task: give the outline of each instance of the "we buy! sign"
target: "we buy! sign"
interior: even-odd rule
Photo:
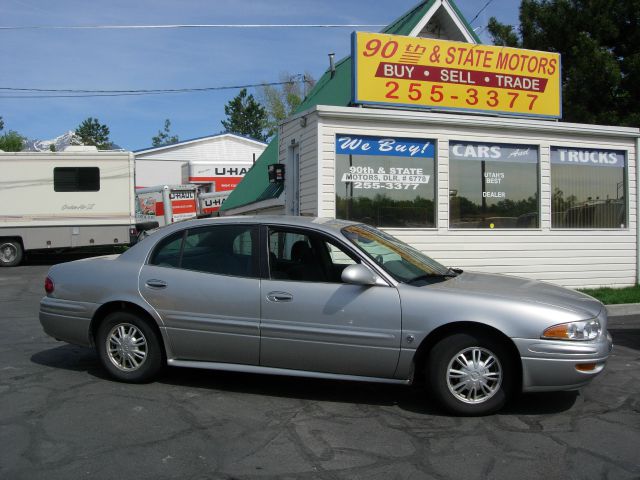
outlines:
[[[353,102],[359,104],[384,104],[435,109],[472,111],[554,118],[561,118],[560,54],[495,46],[477,45],[459,42],[359,32],[354,32],[352,45],[354,85]]]

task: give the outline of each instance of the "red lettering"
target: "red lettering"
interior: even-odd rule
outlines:
[[[549,62],[549,60],[548,59],[543,57],[543,58],[540,59],[539,67],[539,71],[543,73],[543,74],[547,74],[547,66]]]
[[[502,70],[506,69],[509,59],[509,53],[505,53],[501,52],[498,55],[497,64],[497,68],[502,69]]]
[[[455,47],[450,47],[447,49],[447,53],[445,62],[448,64],[450,64],[454,62],[455,58],[454,56],[455,52]]]

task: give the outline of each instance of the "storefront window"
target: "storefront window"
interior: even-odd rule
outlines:
[[[450,228],[539,228],[539,189],[538,170],[539,162],[538,147],[528,145],[473,143],[452,141],[449,148],[450,162],[450,193]]]
[[[383,227],[435,227],[435,182],[435,141],[430,139],[415,139],[346,135],[337,135],[336,143],[336,218],[359,221],[372,225]]]
[[[625,179],[626,155],[623,151],[597,150],[562,147],[551,147],[552,222],[552,228],[626,228],[626,183]]]

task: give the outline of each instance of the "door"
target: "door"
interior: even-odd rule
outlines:
[[[262,281],[261,300],[262,308],[260,362],[261,366],[352,375],[392,378],[398,362],[401,334],[401,311],[398,291],[392,286],[357,286],[343,283],[339,277],[348,264],[359,262],[358,258],[336,241],[318,233],[272,226],[268,232],[269,278]]]
[[[164,323],[174,356],[178,359],[257,365],[259,356],[260,288],[257,257],[257,229],[250,225],[216,225],[180,231],[159,242],[146,265],[142,268],[139,280],[139,289],[146,301],[156,309]]]

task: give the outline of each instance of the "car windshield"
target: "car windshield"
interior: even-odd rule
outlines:
[[[362,224],[345,227],[341,232],[354,244],[363,251],[394,278],[399,282],[410,283],[431,278],[443,278],[456,276],[456,273],[427,256],[421,252],[392,236],[367,225]]]

